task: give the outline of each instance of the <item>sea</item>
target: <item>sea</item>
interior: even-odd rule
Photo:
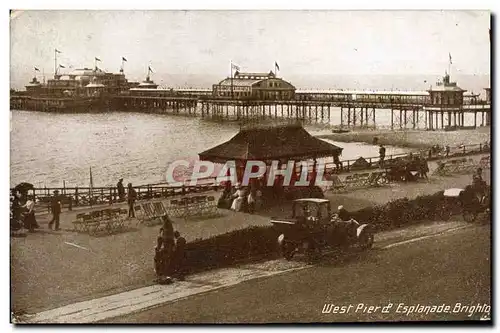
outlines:
[[[94,186],[114,186],[120,178],[124,178],[125,184],[143,185],[165,182],[168,165],[174,161],[181,159],[191,161],[196,160],[199,153],[223,142],[237,134],[241,126],[233,122],[218,123],[191,117],[130,112],[90,113],[84,114],[59,114],[12,110],[11,114],[10,153],[10,185],[14,186],[21,182],[29,182],[38,187],[89,187],[91,171]],[[344,149],[340,160],[351,160],[360,157],[377,157],[379,147],[364,143],[327,141]],[[306,125],[305,128],[312,134],[324,132],[324,126]],[[388,146],[386,155],[404,153],[408,149]]]

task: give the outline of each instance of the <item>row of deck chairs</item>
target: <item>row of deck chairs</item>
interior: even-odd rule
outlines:
[[[73,230],[77,232],[83,232],[91,235],[103,232],[110,234],[124,229],[128,214],[128,210],[117,208],[115,209],[107,209],[94,211],[87,213],[81,213],[76,215],[76,219],[73,223]]]
[[[187,197],[177,200],[171,200],[168,209],[169,214],[176,217],[181,217],[186,218],[190,216],[198,216],[211,215],[215,213],[217,207],[215,197],[211,196],[202,195],[200,196]]]
[[[461,158],[459,159],[455,159],[449,160],[440,164],[433,174],[443,176],[454,174],[465,174],[474,172],[478,166],[472,158]]]
[[[346,191],[354,189],[375,187],[382,186],[388,183],[387,175],[386,171],[376,171],[369,173],[357,173],[347,176],[343,182],[338,176],[334,176],[332,180],[333,181],[332,190],[338,192],[342,191]]]

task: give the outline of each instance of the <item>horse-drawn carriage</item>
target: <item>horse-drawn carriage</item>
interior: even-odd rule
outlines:
[[[424,172],[425,170],[428,171],[426,161],[421,159],[407,158],[400,157],[395,159],[389,160],[386,162],[384,166],[386,170],[388,181],[412,181],[417,180],[418,176]]]
[[[335,215],[331,214],[330,204],[329,200],[317,198],[306,198],[293,201],[292,214],[291,218],[280,219],[272,217],[271,221],[280,234],[278,238],[278,242],[281,252],[285,259],[290,260],[296,253],[303,252],[309,256],[314,256],[320,254],[323,248],[337,248],[346,249],[352,247],[362,250],[366,250],[372,247],[374,240],[374,235],[373,228],[368,224],[359,224],[356,220],[343,221]]]
[[[443,204],[440,210],[440,217],[444,220],[448,220],[454,214],[461,214],[466,222],[475,222],[480,216],[482,221],[491,221],[491,213],[490,190],[489,186],[485,186],[480,188],[474,185],[468,185],[464,189],[456,188],[448,189],[443,192],[444,199]]]

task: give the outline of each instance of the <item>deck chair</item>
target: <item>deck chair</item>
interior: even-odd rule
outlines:
[[[491,161],[490,156],[485,156],[481,158],[479,162],[479,167],[481,167],[483,169],[489,169],[491,165],[490,162]]]
[[[205,208],[208,214],[215,214],[215,213],[217,210],[217,202],[214,196],[207,196],[206,199]]]
[[[79,232],[83,231],[83,225],[84,221],[83,219],[86,214],[82,213],[80,213],[76,215],[76,220],[72,222],[73,224],[73,231]]]
[[[168,205],[168,211],[169,215],[176,217],[178,217],[182,215],[184,209],[185,208],[181,207],[179,200],[171,200],[170,203],[170,205]]]
[[[347,191],[346,186],[341,180],[339,176],[335,175],[331,175],[332,185],[331,191]]]
[[[155,202],[152,204],[153,206],[155,217],[160,217],[168,214],[168,213],[163,203],[164,202],[159,201],[157,202]]]

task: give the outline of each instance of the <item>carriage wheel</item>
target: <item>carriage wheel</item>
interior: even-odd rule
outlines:
[[[464,211],[463,213],[463,217],[465,221],[470,223],[475,221],[477,217],[477,213],[468,211]]]
[[[380,185],[384,185],[388,183],[388,181],[387,177],[383,176],[382,175],[379,179],[378,177],[377,184]]]
[[[286,260],[291,260],[293,257],[296,251],[295,250],[295,245],[289,242],[285,241],[284,241],[281,247],[281,252],[283,256]]]
[[[443,206],[440,211],[439,214],[440,218],[444,221],[448,221],[451,217],[452,216],[452,212],[450,208],[445,206]]]
[[[364,232],[363,232],[358,241],[359,248],[363,251],[370,249],[373,247],[374,239],[374,234],[371,232],[366,231]]]

